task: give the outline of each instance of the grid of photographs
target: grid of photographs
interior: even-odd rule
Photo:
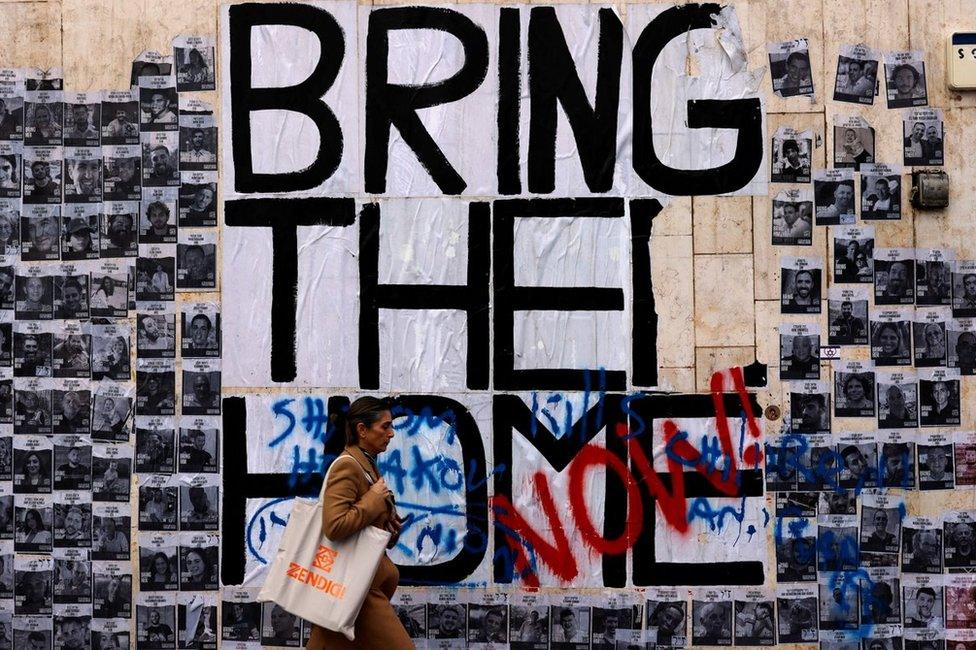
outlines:
[[[130,89],[77,93],[64,90],[60,71],[4,70],[0,77],[0,291],[0,592],[0,648],[187,648],[217,648],[220,400],[220,314],[216,277],[216,125],[211,105],[182,91],[214,90],[214,52],[211,38],[177,37],[172,56],[146,52],[135,61]]]

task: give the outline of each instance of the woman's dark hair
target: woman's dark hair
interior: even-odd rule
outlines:
[[[370,428],[381,417],[383,413],[391,410],[392,400],[388,398],[377,398],[369,396],[365,396],[354,400],[345,413],[337,413],[332,416],[332,424],[337,428],[344,427],[346,445],[358,445],[357,425],[361,423]]]
[[[25,511],[23,522],[26,528],[28,518],[33,518],[37,525],[37,532],[46,530],[44,526],[44,523],[40,513],[37,509],[29,509]]]
[[[202,561],[204,568],[204,579],[208,581],[212,570],[210,558],[208,554],[204,549],[194,547],[187,550],[184,555],[184,564],[186,559],[191,553],[197,555]]]
[[[150,569],[151,575],[156,574],[156,563],[158,559],[163,559],[166,566],[165,578],[166,582],[170,582],[172,575],[172,569],[169,558],[164,552],[157,552],[150,558]]]
[[[26,469],[27,463],[32,456],[37,459],[39,465],[39,469],[38,473],[43,476],[46,472],[46,469],[44,461],[38,453],[33,451],[28,453],[24,458],[22,467],[25,475],[27,474]]]

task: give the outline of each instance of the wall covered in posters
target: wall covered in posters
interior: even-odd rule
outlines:
[[[110,4],[67,1],[0,4],[0,20],[13,45],[0,61],[0,290],[0,648],[298,647],[309,632],[302,620],[254,599],[296,497],[314,496],[343,439],[328,419],[360,395],[396,395],[396,439],[379,464],[407,521],[392,555],[402,572],[396,610],[419,647],[681,647],[820,644],[825,648],[963,648],[976,645],[972,599],[974,418],[972,412],[976,293],[963,179],[974,171],[963,153],[974,99],[944,90],[942,40],[951,21],[938,3],[914,1],[878,12],[871,2],[816,2],[788,8],[756,0],[729,5],[358,5],[354,2]],[[945,167],[957,184],[948,210],[920,214],[907,203],[910,170]]]

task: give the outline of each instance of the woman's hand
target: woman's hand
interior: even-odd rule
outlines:
[[[397,517],[393,516],[388,519],[384,527],[384,529],[391,533],[394,539],[399,535],[402,525],[400,521]]]
[[[369,492],[374,493],[380,496],[385,499],[391,494],[390,490],[387,486],[384,479],[380,478],[369,488]]]

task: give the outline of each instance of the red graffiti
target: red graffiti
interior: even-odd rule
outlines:
[[[617,555],[624,553],[635,544],[644,527],[644,505],[638,483],[643,482],[667,525],[681,534],[689,531],[687,504],[685,498],[685,469],[689,467],[702,474],[721,493],[733,496],[738,492],[737,476],[738,468],[723,399],[725,384],[723,373],[717,372],[712,376],[710,385],[719,443],[725,462],[730,464],[727,471],[717,468],[685,439],[674,440],[680,431],[672,420],[663,421],[664,442],[673,452],[666,458],[671,485],[669,490],[636,438],[631,436],[628,424],[619,424],[615,433],[625,440],[636,474],[606,448],[586,444],[568,466],[569,478],[568,493],[571,519],[589,553]],[[547,539],[527,521],[506,496],[497,495],[491,499],[496,522],[508,545],[514,552],[513,568],[527,587],[539,587],[539,577],[529,563],[526,548],[532,548],[538,564],[545,565],[556,577],[565,582],[573,580],[579,573],[578,562],[569,543],[569,537],[551,492],[548,478],[544,472],[538,470],[532,477],[533,492],[545,517],[544,529],[551,531],[552,539]],[[588,470],[602,465],[609,472],[613,472],[626,488],[628,509],[625,529],[619,538],[608,540],[596,528],[588,511],[584,486]],[[757,439],[761,433],[750,403],[740,368],[733,368],[729,373],[743,408],[750,436]],[[762,458],[756,443],[746,448],[742,460],[751,468]]]

